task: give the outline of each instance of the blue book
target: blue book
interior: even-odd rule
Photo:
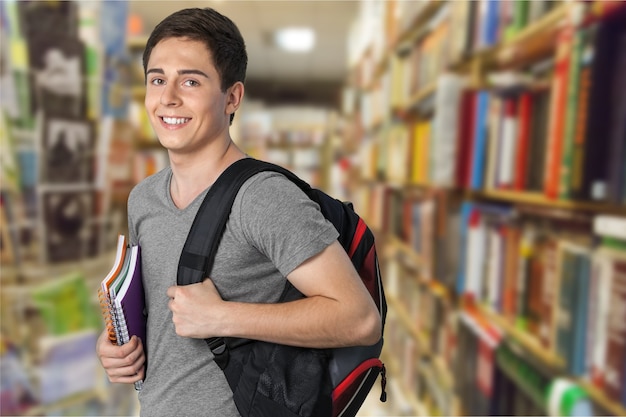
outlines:
[[[573,333],[572,360],[570,366],[570,371],[573,375],[580,376],[586,372],[585,360],[586,354],[586,343],[587,323],[589,299],[589,289],[591,270],[591,261],[590,256],[586,253],[580,253],[576,255],[577,257],[577,269],[574,278],[574,293],[575,301],[573,313]]]
[[[485,46],[493,46],[498,42],[498,38],[500,22],[499,4],[499,0],[487,0],[488,3],[487,8],[486,20],[484,23],[484,37],[483,41]]]
[[[476,101],[476,115],[474,127],[475,131],[474,136],[475,140],[472,156],[472,160],[470,178],[470,188],[477,190],[483,187],[486,162],[488,127],[489,91],[481,91],[477,94]]]
[[[466,201],[462,203],[460,211],[460,239],[459,260],[456,289],[458,295],[462,294],[465,290],[465,284],[466,276],[465,278],[466,258],[466,249],[467,231],[471,213],[473,209],[474,204],[470,202]]]

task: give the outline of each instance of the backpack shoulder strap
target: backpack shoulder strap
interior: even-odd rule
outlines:
[[[231,211],[232,205],[239,190],[245,181],[257,173],[264,171],[276,171],[286,176],[306,192],[311,187],[289,171],[277,165],[251,158],[244,158],[233,163],[222,173],[208,191],[195,217],[185,243],[180,257],[177,274],[177,284],[182,286],[201,282],[210,274],[219,244]]]
[[[177,275],[177,285],[186,285],[203,282],[210,274],[218,248],[236,196],[243,183],[257,173],[264,171],[275,171],[285,175],[307,193],[311,188],[308,184],[289,171],[277,165],[251,158],[244,158],[233,163],[222,173],[208,191],[194,219],[183,248],[179,261]],[[215,357],[215,361],[222,370],[226,367],[229,355],[225,340],[222,336],[204,339]]]

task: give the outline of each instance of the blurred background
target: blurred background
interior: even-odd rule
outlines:
[[[387,369],[387,403],[378,401],[382,389],[377,382],[359,415],[626,415],[626,58],[626,1],[475,0],[229,1],[3,1],[0,5],[0,263],[0,415],[138,416],[134,387],[108,383],[95,355],[95,341],[104,324],[96,289],[113,266],[118,234],[127,234],[126,201],[132,186],[168,165],[168,156],[154,134],[143,107],[144,79],[141,57],[149,32],[164,17],[183,7],[213,7],[236,22],[246,42],[249,59],[245,98],[230,134],[249,155],[281,164],[338,199],[349,200],[375,233],[388,306],[383,356]]]

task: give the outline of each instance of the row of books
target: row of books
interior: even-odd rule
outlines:
[[[363,160],[375,160],[364,167],[364,177],[476,189],[498,189],[539,192],[551,198],[603,201],[618,204],[626,203],[626,182],[623,168],[626,164],[625,105],[626,97],[621,94],[626,53],[622,42],[626,35],[623,23],[625,8],[610,17],[581,26],[567,25],[559,33],[555,52],[545,59],[515,71],[497,71],[487,74],[486,80],[489,87],[471,86],[465,76],[449,73],[438,76],[432,99],[425,100],[413,115],[395,122],[391,119],[370,134],[362,151]],[[388,100],[379,99],[382,111],[390,111],[392,107]],[[366,105],[362,112],[366,116],[375,112]]]
[[[440,286],[452,297],[469,297],[512,329],[528,336],[550,356],[562,372],[583,378],[618,404],[624,404],[626,354],[623,345],[623,280],[626,269],[626,248],[623,242],[626,236],[626,220],[622,217],[583,213],[522,205],[498,204],[463,200],[443,190],[408,190],[377,183],[363,188],[356,206],[364,210],[373,227],[385,236],[394,236],[392,246],[401,246],[403,255],[396,261],[385,258],[382,262],[389,280],[386,289],[393,296],[398,298],[417,329],[433,338],[432,344],[441,337],[432,329],[443,328],[442,321],[433,318],[445,311],[439,298],[432,296],[433,288]],[[447,357],[446,348],[432,350]]]
[[[407,325],[406,320],[402,320],[399,316],[397,307],[390,309],[387,317],[385,343],[383,354],[393,357],[387,363],[396,380],[400,382],[405,392],[419,401],[419,406],[414,406],[415,410],[409,414],[438,415],[459,415],[459,405],[452,388],[448,370],[436,363],[439,359],[416,339],[414,334],[415,330]]]
[[[386,267],[384,273],[388,298],[392,300],[388,323],[385,349],[404,364],[398,369],[392,367],[394,373],[408,392],[412,392],[428,415],[573,415],[574,409],[582,415],[605,415],[603,404],[596,404],[585,391],[585,388],[543,365],[518,346],[515,339],[508,338],[500,328],[491,324],[480,311],[470,306],[459,310],[452,308],[448,297],[419,279],[419,274],[407,265],[403,256],[384,257]],[[564,384],[577,394],[575,402],[566,401],[562,386]]]
[[[581,386],[540,366],[521,349],[515,342],[499,334],[496,329],[489,329],[489,325],[469,311],[463,311],[458,323],[458,354],[455,365],[455,373],[458,377],[456,388],[466,415],[508,415],[531,416],[560,415],[605,415],[606,411],[594,402]]]
[[[139,246],[129,244],[124,235],[119,235],[115,259],[112,269],[102,281],[98,290],[98,295],[109,339],[113,344],[122,345],[129,342],[132,336],[140,337],[144,345],[146,341],[146,329],[145,302],[141,271],[140,250]],[[135,383],[135,390],[141,390],[142,380]]]
[[[508,323],[536,336],[544,347],[563,360],[564,368],[568,374],[586,378],[615,401],[626,405],[626,357],[625,334],[623,330],[624,281],[626,269],[626,248],[623,243],[603,242],[591,238],[593,231],[589,218],[572,216],[549,219],[545,217],[520,216],[507,207],[465,203],[461,213],[461,242],[463,249],[457,284],[457,292],[470,295],[505,319]],[[626,219],[615,218],[616,227],[623,229]]]
[[[361,88],[374,88],[378,81],[377,77],[379,69],[388,57],[385,51],[398,49],[401,54],[409,56],[406,62],[408,67],[400,71],[411,74],[405,86],[409,96],[413,96],[421,89],[433,81],[438,71],[463,60],[476,53],[512,39],[521,31],[555,9],[562,6],[561,2],[542,0],[533,1],[521,0],[510,1],[492,0],[481,0],[469,2],[447,2],[433,1],[414,4],[410,2],[382,2],[383,5],[364,7],[363,20],[370,24],[370,31],[359,38],[369,40],[369,46],[356,45],[351,49],[362,50],[362,55],[355,70],[356,74],[354,82]],[[371,30],[377,26],[383,30]]]

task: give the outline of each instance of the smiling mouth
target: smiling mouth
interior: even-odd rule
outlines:
[[[167,117],[161,117],[161,118],[164,122],[165,123],[169,125],[178,125],[186,123],[191,119],[189,118],[185,118]]]

